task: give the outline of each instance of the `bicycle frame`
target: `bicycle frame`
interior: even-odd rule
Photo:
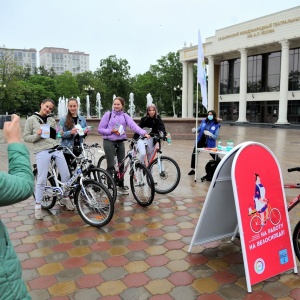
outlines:
[[[51,158],[51,162],[50,162],[52,177],[53,175],[56,187],[49,186],[45,186],[45,190],[49,190],[49,189],[56,193],[56,195],[62,198],[65,192],[69,191],[73,188],[77,188],[78,184],[73,186],[73,183],[77,181],[80,176],[79,185],[82,186],[83,184],[83,179],[84,179],[82,166],[81,166],[83,162],[81,157],[76,157],[68,147],[58,147],[57,149],[61,150],[66,149],[73,155],[74,159],[78,162],[75,170],[73,176],[65,183],[61,182],[58,178],[57,174],[55,158],[53,155]],[[83,143],[81,143],[82,151],[83,149],[84,158],[84,162],[88,160],[85,155],[86,155],[85,150],[83,146]],[[83,188],[86,197],[88,198],[84,189]],[[57,194],[58,190],[59,194]]]
[[[132,149],[128,151],[126,156],[125,157],[120,163],[118,161],[118,170],[115,169],[115,170],[117,174],[118,179],[121,180],[123,179],[131,162],[133,163],[131,168],[133,167],[138,160],[135,158],[136,154],[135,149]],[[117,155],[116,151],[117,151],[115,148],[115,157],[117,161]],[[120,171],[120,167],[123,166],[123,172]]]
[[[146,155],[145,158],[145,165],[148,167],[149,164],[153,162],[156,157],[157,156],[159,172],[160,173],[164,171],[164,167],[162,163],[161,164],[161,159],[160,159],[162,155],[161,146],[161,139],[158,135],[154,135],[153,139],[154,138],[158,139],[158,140],[151,151],[150,151],[147,143],[145,142]]]
[[[295,206],[299,204],[300,200],[300,194],[299,194],[289,203],[287,207],[288,211],[292,210]],[[294,184],[284,184],[284,188],[300,188],[300,184],[298,183]],[[300,167],[296,167],[294,168],[289,168],[288,171],[289,172],[299,171],[300,173]]]

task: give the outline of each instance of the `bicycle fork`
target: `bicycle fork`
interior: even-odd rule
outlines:
[[[164,173],[165,171],[164,165],[161,159],[161,155],[162,157],[161,153],[158,152],[157,158],[157,162],[159,173],[160,174]]]

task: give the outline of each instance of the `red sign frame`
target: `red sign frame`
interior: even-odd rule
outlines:
[[[271,151],[263,145],[258,143],[252,143],[241,148],[237,153],[234,159],[231,171],[233,190],[235,197],[236,207],[243,253],[248,290],[255,284],[281,273],[296,267],[295,257],[292,244],[289,218],[286,206],[286,200],[283,187],[281,171],[277,160]]]

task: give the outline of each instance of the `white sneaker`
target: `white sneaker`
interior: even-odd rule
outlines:
[[[65,197],[60,200],[61,204],[65,205],[67,210],[73,211],[75,208],[70,199],[71,198]]]
[[[35,205],[35,219],[40,220],[42,220],[44,216],[44,214],[43,214],[41,205]]]
[[[129,193],[127,189],[123,187],[118,187],[117,189],[117,193],[120,195],[129,195]]]

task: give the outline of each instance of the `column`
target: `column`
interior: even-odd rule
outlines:
[[[188,118],[192,118],[193,117],[193,113],[194,93],[194,88],[193,90],[194,82],[193,74],[194,68],[194,63],[189,63],[188,66],[188,88],[187,99],[188,97],[187,106],[187,116]]]
[[[242,49],[240,50],[239,50],[241,54],[241,58],[240,75],[240,88],[239,113],[239,117],[237,121],[238,122],[248,122],[246,118],[247,97],[247,51],[246,49]]]
[[[287,120],[288,97],[288,87],[289,65],[289,41],[284,40],[286,41],[279,42],[281,43],[282,50],[281,55],[281,64],[280,85],[279,107],[278,120],[276,124],[289,124]]]
[[[209,56],[208,59],[208,111],[213,109],[213,110],[217,111],[216,110],[214,107],[214,58],[213,56]]]
[[[182,118],[187,118],[187,112],[188,94],[188,87],[187,83],[188,77],[187,66],[187,62],[183,61],[182,63],[183,67],[182,80]]]

